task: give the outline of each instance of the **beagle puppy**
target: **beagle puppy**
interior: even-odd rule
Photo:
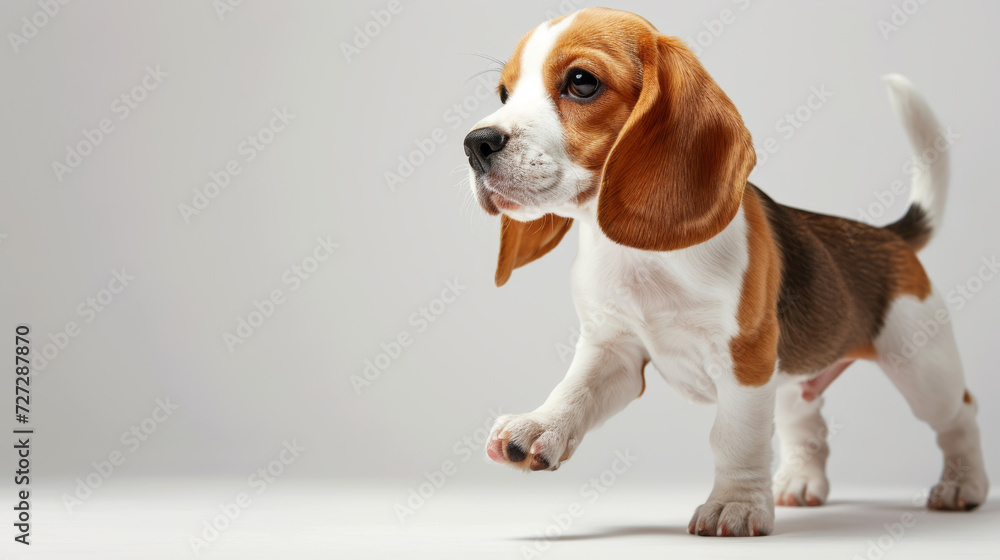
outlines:
[[[917,155],[909,211],[898,221],[882,228],[780,205],[746,180],[756,162],[754,144],[738,110],[681,40],[660,34],[648,21],[626,12],[590,7],[542,24],[522,38],[502,70],[497,90],[503,107],[476,124],[464,141],[474,193],[487,214],[502,216],[496,285],[506,284],[512,272],[551,251],[577,220],[580,233],[579,253],[572,268],[572,292],[580,319],[600,314],[602,320],[583,330],[566,376],[534,412],[499,417],[485,450],[494,461],[532,470],[554,470],[571,457],[585,435],[644,392],[644,368],[650,361],[670,385],[692,400],[719,403],[710,439],[715,459],[715,483],[705,503],[696,509],[688,527],[690,534],[728,536],[768,535],[773,529],[774,505],[818,506],[828,499],[826,426],[820,412],[823,390],[856,359],[875,360],[903,394],[916,416],[936,430],[945,469],[926,502],[931,509],[970,510],[985,502],[988,488],[976,419],[977,403],[967,390],[945,305],[915,255],[941,223],[948,180],[948,153],[940,148],[940,126],[925,102],[903,76],[887,76],[892,99]],[[777,426],[782,464],[772,478],[771,438]]]

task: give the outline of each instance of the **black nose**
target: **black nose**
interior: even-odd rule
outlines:
[[[493,128],[481,128],[472,131],[464,139],[465,152],[469,159],[470,165],[479,173],[487,173],[491,165],[491,156],[503,149],[509,139],[507,135]]]

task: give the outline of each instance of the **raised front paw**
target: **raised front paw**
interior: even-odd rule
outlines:
[[[738,490],[727,492],[713,492],[706,503],[698,507],[688,527],[688,533],[703,536],[761,536],[770,534],[773,528],[774,518],[774,510],[770,491],[744,491]]]
[[[543,470],[555,471],[562,462],[568,459],[578,443],[578,438],[572,436],[567,427],[543,414],[537,413],[501,416],[496,420],[487,443],[487,453],[491,459],[499,463],[506,463],[518,468],[536,471]]]

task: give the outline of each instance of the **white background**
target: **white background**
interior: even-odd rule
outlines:
[[[709,493],[713,465],[707,440],[714,407],[686,403],[649,370],[645,395],[593,434],[558,472],[524,476],[484,461],[480,443],[469,453],[462,440],[490,421],[491,411],[526,412],[541,403],[569,365],[560,353],[577,324],[568,289],[568,269],[577,248],[575,229],[553,254],[517,272],[502,290],[493,286],[498,224],[471,200],[461,140],[476,121],[500,105],[473,75],[496,66],[470,52],[506,59],[522,33],[574,3],[512,0],[504,3],[407,2],[360,51],[347,56],[343,50],[388,2],[246,2],[220,17],[210,2],[74,2],[62,7],[26,44],[0,46],[2,129],[0,152],[0,316],[12,339],[15,324],[30,324],[36,354],[72,320],[81,330],[32,380],[33,466],[45,496],[57,501],[117,449],[127,459],[83,506],[99,503],[101,494],[158,476],[198,475],[242,480],[276,457],[286,440],[306,448],[283,476],[291,480],[367,481],[402,499],[446,460],[458,464],[446,490],[458,496],[477,483],[512,489],[578,486],[626,449],[640,459],[628,473],[629,486],[670,480]],[[928,1],[887,36],[878,25],[893,16],[893,1],[854,0],[834,3],[717,0],[709,2],[617,2],[613,6],[642,14],[663,32],[701,43],[701,60],[739,108],[758,145],[774,136],[781,146],[750,178],[784,204],[856,218],[905,174],[910,149],[888,102],[881,75],[896,71],[909,77],[959,139],[952,148],[952,188],[943,228],[920,257],[942,294],[967,281],[1000,250],[996,148],[1000,3]],[[834,498],[841,483],[927,487],[940,475],[940,457],[930,430],[918,422],[879,369],[859,363],[829,389],[826,412],[836,425],[829,468]],[[1000,279],[993,279],[953,315],[969,387],[980,401],[987,468],[998,481],[996,348],[1000,314]],[[222,337],[275,288],[288,298],[232,353]],[[233,158],[243,170],[198,214],[185,221],[180,208]],[[357,394],[350,380],[404,330],[413,340],[372,384]],[[52,167],[106,117],[116,126],[61,182]],[[340,246],[295,292],[282,279],[286,270],[310,256],[320,236]],[[238,147],[284,107],[295,118],[249,163]],[[77,311],[123,268],[136,278],[88,324]],[[422,332],[409,320],[454,279],[467,288]],[[133,451],[121,435],[151,416],[159,397],[180,407]],[[834,94],[787,138],[778,122],[807,101],[814,86]],[[33,1],[19,0],[0,7],[0,32],[16,34],[40,7]],[[393,190],[385,176],[435,133],[442,142]],[[114,101],[141,84],[149,66],[167,74],[123,120]],[[888,223],[903,213],[905,195],[890,203],[876,223]],[[711,23],[730,9],[730,24]],[[380,506],[392,518],[393,501]]]

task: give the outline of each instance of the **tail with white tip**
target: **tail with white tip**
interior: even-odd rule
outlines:
[[[939,229],[945,208],[949,179],[949,150],[953,140],[942,127],[926,102],[908,79],[898,74],[891,74],[884,77],[889,87],[891,103],[902,121],[914,151],[909,209],[901,219],[885,227],[901,236],[911,245],[918,250],[927,244],[933,233]]]

